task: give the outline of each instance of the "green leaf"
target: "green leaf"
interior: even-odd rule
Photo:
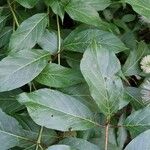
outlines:
[[[115,25],[121,28],[126,32],[129,32],[130,30],[126,23],[120,19],[114,19],[113,21]]]
[[[91,96],[90,93],[88,86],[86,83],[80,83],[82,84],[73,85],[73,86],[61,89],[61,91],[76,98],[76,99],[80,100],[80,102],[87,106],[89,108],[94,112],[99,112],[99,110],[96,103],[95,102]]]
[[[150,19],[150,1],[148,0],[125,0],[126,3],[128,3],[133,7],[134,11],[135,11],[141,15],[146,17],[146,18]]]
[[[30,117],[28,114],[24,113],[23,114],[15,115],[15,117],[24,130],[29,132],[32,133],[33,136],[37,135],[41,129],[41,126],[37,125]],[[50,145],[54,143],[57,139],[58,138],[57,133],[53,130],[45,128],[43,128],[42,133],[41,143],[44,143],[45,144],[46,147],[46,145]],[[45,145],[43,145],[41,145],[43,146]],[[36,139],[37,141],[37,138]]]
[[[142,98],[142,102],[146,105],[150,104],[150,78],[146,78],[142,84],[141,86],[141,90],[140,93]]]
[[[124,65],[122,71],[123,69],[123,74],[126,76],[138,75],[141,71],[139,67],[139,62],[144,55],[148,52],[148,48],[146,44],[144,42],[140,42],[138,45],[138,49],[135,49],[130,52],[129,56],[126,61]]]
[[[119,105],[119,110],[123,109],[123,108],[129,104],[130,100],[129,101],[129,97],[125,92],[125,88],[124,90],[123,97],[120,98]]]
[[[137,46],[136,37],[133,31],[128,31],[130,32],[125,32],[122,36],[121,38],[124,43],[125,43],[126,47],[127,47],[132,50],[137,49]]]
[[[131,22],[135,20],[136,19],[136,15],[131,14],[127,14],[123,16],[121,20],[128,23],[129,22]]]
[[[82,82],[83,78],[80,72],[72,69],[70,68],[64,67],[60,65],[53,63],[51,63],[46,66],[46,67],[35,80],[40,83],[51,87],[55,87],[59,88],[71,86]]]
[[[65,6],[68,4],[69,0],[44,0],[47,5],[51,7],[54,13],[60,16],[60,17],[63,22],[65,11]]]
[[[44,32],[47,25],[48,20],[47,15],[48,14],[42,13],[40,14],[36,14],[33,16],[24,21],[21,24],[16,31],[12,34],[9,45],[9,49],[13,52],[19,51],[23,49],[29,49],[33,47],[34,47],[37,42],[42,36]]]
[[[105,130],[104,128],[100,128],[99,131],[97,127],[96,129],[95,133],[96,131],[96,136],[91,137],[89,140],[89,141],[93,143],[103,150],[105,149]],[[122,150],[117,146],[116,139],[116,135],[113,128],[109,128],[109,132],[108,143],[108,150]],[[100,133],[97,133],[98,130]],[[100,135],[97,135],[98,134]]]
[[[127,129],[126,131],[125,127],[120,127],[122,128],[118,128],[117,136],[117,140],[118,146],[121,148],[119,149],[123,149],[124,146],[127,139],[128,134],[127,133]],[[124,122],[126,116],[125,115],[124,113],[123,116],[122,114],[119,120],[118,125],[118,126],[122,126]]]
[[[77,138],[67,138],[59,142],[62,144],[68,145],[72,147],[72,148],[76,148],[80,150],[86,150],[84,149],[89,150],[100,150],[100,148],[98,146],[91,143],[83,139]]]
[[[16,95],[21,93],[21,90],[17,89],[18,90],[14,90],[9,92],[4,92],[0,93],[0,108],[4,111],[9,114],[12,114],[22,109],[22,107],[18,102],[16,99]]]
[[[50,147],[46,150],[75,150],[75,149],[70,147],[66,145],[54,145]]]
[[[101,20],[97,11],[92,7],[85,2],[79,1],[81,0],[71,0],[67,6],[65,8],[66,11],[72,19],[78,21],[88,24],[96,26],[100,26],[99,25],[101,22]]]
[[[0,92],[13,90],[14,89],[22,86],[28,83],[34,79],[35,77],[39,75],[39,74],[45,67],[46,66],[50,56],[49,57],[49,53],[44,51],[34,49],[32,50],[23,50],[9,56],[0,61],[0,71],[1,69],[0,76]]]
[[[111,21],[113,18],[113,12],[109,9],[105,9],[105,11],[104,9],[102,13],[103,15],[107,21]],[[119,30],[118,34],[120,32]]]
[[[119,107],[119,100],[123,95],[123,86],[121,80],[116,74],[120,71],[121,67],[119,61],[113,52],[107,49],[103,48],[95,44],[86,50],[81,61],[81,71],[90,88],[91,95],[97,104],[100,109],[106,116],[110,118],[114,113],[118,111]]]
[[[0,140],[1,150],[5,150],[18,145],[20,140],[21,143],[21,140],[29,142],[29,139],[27,138],[26,137],[22,131],[23,131],[23,130],[17,121],[13,118],[7,115],[3,112],[0,110],[1,125],[0,128]]]
[[[57,53],[58,46],[57,42],[58,44],[57,34],[55,32],[46,30],[42,37],[39,39],[38,43],[41,48],[45,50],[51,52],[49,53],[53,55]]]
[[[70,67],[76,69],[76,70],[80,70],[80,61],[82,57],[82,53],[73,52],[71,51],[64,51],[63,54],[63,56],[66,60]]]
[[[141,94],[141,89],[140,88],[132,87],[126,87],[125,90],[126,98],[129,102],[130,100],[130,102],[135,110],[141,109],[141,108],[145,107],[145,105],[142,99]]]
[[[142,133],[131,141],[126,147],[124,150],[149,150],[150,148],[150,141],[149,143],[150,135],[150,130],[148,130]]]
[[[146,107],[142,109],[134,112],[129,116],[127,118],[125,121],[124,125],[125,125],[127,129],[131,132],[133,136],[135,136],[145,131],[146,129],[147,131],[150,127],[150,107]]]
[[[97,45],[102,46],[102,47],[111,50],[109,51],[114,51],[116,53],[123,51],[127,49],[124,44],[123,44],[119,38],[112,33],[105,31],[100,30],[95,28],[85,28],[81,26],[82,27],[79,27],[70,33],[66,39],[64,41],[64,47],[62,48],[72,51],[82,52],[81,53],[85,51],[87,47],[91,45],[93,41],[96,41]]]
[[[0,30],[5,26],[6,20],[7,20],[8,16],[0,16]]]
[[[35,6],[38,1],[39,0],[16,0],[19,4],[26,8],[33,8]]]
[[[25,130],[19,125],[18,121],[10,116],[6,115],[5,113],[0,110],[1,125],[0,128],[0,146],[1,150],[5,150],[11,148],[15,146],[24,147],[24,148],[31,147],[29,146],[35,147],[36,143],[37,143],[38,133],[39,132],[33,132]],[[42,135],[42,139],[44,139],[40,142],[43,142],[45,140],[44,136],[46,135]],[[52,137],[50,136],[48,137],[47,135],[47,139],[51,140]],[[41,145],[45,144],[47,143],[41,143]]]
[[[92,6],[93,7],[98,11],[103,10],[111,4],[111,1],[109,0],[85,0],[87,1],[83,0],[79,0],[82,2]]]
[[[0,61],[7,56],[9,52],[4,48],[2,49],[0,49]]]
[[[53,90],[49,89],[41,89],[34,92],[28,94],[26,93],[19,95],[18,100],[20,103],[26,105],[26,106],[31,117],[36,123],[42,126],[44,126],[48,128],[54,129],[62,131],[79,130],[85,130],[93,127],[98,125],[94,120],[93,115],[89,108],[76,99],[68,95],[66,95],[58,91]]]
[[[4,27],[2,31],[0,33],[0,48],[6,45],[7,44],[8,44],[10,37],[12,33],[12,27]]]

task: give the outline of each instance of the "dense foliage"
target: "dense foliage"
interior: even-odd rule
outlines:
[[[150,150],[150,82],[150,0],[6,0],[0,0],[0,150],[104,150]]]

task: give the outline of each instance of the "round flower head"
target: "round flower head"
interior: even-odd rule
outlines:
[[[143,59],[142,58],[140,65],[141,63],[141,69],[144,71],[142,72],[149,73],[150,73],[150,55],[145,56]]]

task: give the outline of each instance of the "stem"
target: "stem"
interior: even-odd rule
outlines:
[[[58,15],[56,15],[57,23],[58,37],[58,63],[60,66],[60,56],[61,46],[61,42],[60,29],[59,19]]]
[[[31,82],[28,84],[30,93],[32,92],[32,82]]]
[[[13,9],[9,0],[7,0],[7,2],[11,11],[15,22],[17,26],[18,28],[19,26],[19,24],[15,13]]]
[[[40,149],[43,150],[42,146],[40,145],[39,144]]]
[[[34,145],[36,144],[32,145],[24,149],[25,150],[29,150],[33,147],[36,146]]]
[[[34,90],[37,90],[35,85],[32,81],[32,83]]]
[[[39,144],[36,144],[36,150],[38,150],[39,146]]]
[[[48,26],[47,24],[48,28],[50,26],[50,22],[49,18],[50,10],[49,5],[47,8],[48,20]]]
[[[105,129],[105,150],[108,150],[108,143],[109,131],[109,122],[107,122]]]
[[[36,149],[34,150],[38,150],[39,146],[41,142],[42,133],[43,131],[43,127],[41,127],[39,133],[39,135],[37,140]]]

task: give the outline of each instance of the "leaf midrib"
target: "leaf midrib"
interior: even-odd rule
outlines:
[[[46,15],[36,23],[33,27],[33,28],[30,29],[28,33],[29,34],[25,34],[27,35],[21,40],[20,39],[20,43],[19,41],[17,45],[21,45],[19,44],[22,43],[28,36],[35,28],[35,27],[47,17],[47,15]],[[15,34],[14,34],[15,36],[17,35]]]
[[[35,142],[25,137],[17,135],[14,134],[6,131],[4,131],[0,129],[0,132],[14,137],[19,138],[24,140],[29,141],[33,143]]]
[[[125,74],[137,64],[137,63],[141,58],[145,52],[146,49],[144,49],[141,54],[139,58],[129,67],[128,68],[124,73]]]
[[[87,17],[87,18],[91,19],[91,16],[87,15],[85,14],[87,13],[82,13],[84,12],[75,8],[77,7],[70,6],[71,4],[68,6],[66,8],[67,13],[68,11],[68,7],[70,8],[69,12],[71,10],[74,12],[72,13],[79,12],[76,14],[80,14]],[[93,14],[92,12],[92,17],[98,21],[102,21],[100,19],[99,20],[97,15],[99,14],[97,14],[93,15]],[[92,7],[87,5],[86,7],[91,8],[89,7],[93,8]],[[82,7],[82,9],[83,9],[83,8]],[[97,12],[96,11],[96,13],[97,13]],[[87,21],[87,20],[86,19],[86,21]]]
[[[2,17],[4,17],[1,21],[0,19],[0,24],[4,22],[2,21],[5,21],[9,15],[5,16]]]
[[[5,32],[1,35],[0,34],[0,39],[1,39],[11,31],[13,30],[11,28]]]
[[[65,44],[64,47],[65,48],[69,47],[74,45],[85,44],[91,45],[92,44],[92,40],[91,42],[73,42],[75,43],[72,42],[68,44]],[[107,46],[112,46],[120,48],[125,49],[125,47],[122,46],[109,43],[102,42],[105,40],[97,42],[99,45],[103,45],[105,48],[105,44]],[[73,47],[72,49],[74,49]],[[126,48],[126,49],[127,49],[128,48]]]
[[[66,115],[66,114],[70,116],[72,116],[79,119],[84,120],[93,124],[94,125],[100,126],[101,125],[97,123],[85,118],[81,118],[80,116],[75,116],[77,115],[70,114],[61,110],[61,111],[57,109],[55,109],[49,106],[36,102],[35,102],[31,100],[30,102],[36,105],[39,105],[47,108],[48,110],[51,109],[55,111],[59,112]],[[25,102],[26,105],[28,102]],[[27,107],[28,107],[28,106],[27,105]]]
[[[49,53],[46,54],[42,56],[37,59],[34,59],[34,60],[19,68],[13,72],[11,74],[7,76],[6,80],[3,81],[3,83],[7,82],[12,75],[19,71],[32,64],[33,63],[34,63],[45,57],[49,56]]]

